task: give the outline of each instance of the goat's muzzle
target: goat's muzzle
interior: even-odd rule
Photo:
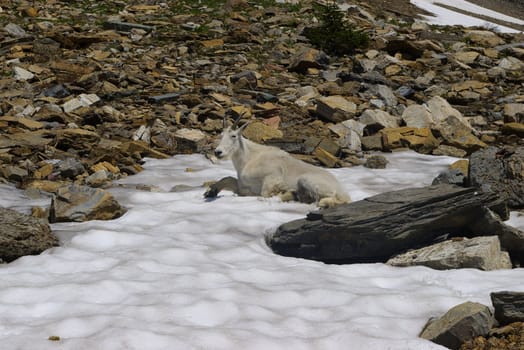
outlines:
[[[223,152],[220,150],[215,150],[214,153],[217,158],[222,158],[223,156]]]

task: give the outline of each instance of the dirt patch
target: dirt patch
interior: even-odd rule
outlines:
[[[452,6],[446,5],[441,3],[435,2],[434,4],[452,11],[466,15],[486,21],[486,26],[489,27],[491,26],[490,23],[493,23],[520,31],[524,31],[524,25],[520,25],[512,22],[505,21],[500,19],[485,15],[475,13],[468,11]]]
[[[371,12],[383,17],[387,17],[388,12],[397,16],[404,17],[405,20],[410,21],[417,18],[421,19],[423,15],[424,16],[428,16],[432,14],[431,13],[418,7],[414,5],[408,0],[370,0],[360,1],[360,0],[356,2],[362,7],[370,9]]]
[[[358,1],[359,5],[368,8],[379,15],[386,17],[388,12],[402,17],[408,21],[418,18],[421,19],[421,16],[433,16],[431,13],[414,5],[408,0],[367,0],[365,1]],[[516,0],[467,0],[468,2],[519,19],[524,19],[524,2]],[[514,28],[514,29],[524,31],[524,26],[518,25],[503,21],[499,19],[481,15],[476,15],[470,12],[460,10],[454,7],[442,6],[452,10],[491,22]]]
[[[519,19],[524,19],[524,2],[520,1],[504,0],[466,0],[469,2],[500,13]]]

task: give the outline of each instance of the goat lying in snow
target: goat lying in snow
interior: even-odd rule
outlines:
[[[209,188],[204,195],[206,198],[216,197],[221,190],[226,189],[231,190],[241,196],[257,196],[270,197],[278,194],[283,200],[296,200],[306,203],[316,203],[321,207],[330,207],[340,204],[350,202],[350,199],[334,176],[324,169],[306,163],[293,157],[288,153],[275,147],[257,144],[243,137],[242,132],[247,125],[247,123],[234,131],[234,126],[226,128],[223,132],[221,141],[215,151],[215,155],[219,158],[230,158],[237,172],[237,179],[230,177],[223,178]]]

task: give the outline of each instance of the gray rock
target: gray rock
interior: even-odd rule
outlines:
[[[281,225],[274,234],[267,239],[268,245],[278,254],[336,263],[382,262],[399,253],[433,243],[435,239],[444,235],[461,235],[466,231],[472,236],[485,236],[498,235],[504,248],[518,259],[524,258],[524,233],[503,223],[499,217],[487,208],[490,207],[505,215],[498,207],[504,202],[494,192],[485,193],[473,188],[465,188],[449,185],[438,185],[421,188],[412,188],[380,194],[366,199],[324,210],[309,213],[306,218],[292,221]]]
[[[470,127],[468,122],[464,118],[461,112],[451,106],[448,101],[443,98],[439,96],[433,96],[427,103],[428,110],[431,114],[434,123],[440,123],[444,121],[451,116],[456,117],[460,122],[466,126]]]
[[[524,122],[524,103],[509,103],[505,105],[504,106],[504,121],[507,122]]]
[[[85,169],[82,163],[78,160],[74,158],[68,158],[58,162],[55,166],[55,171],[59,173],[60,177],[65,178],[69,178],[73,179],[77,176],[84,173]]]
[[[336,95],[332,96],[322,97],[317,100],[317,104],[316,113],[321,117],[329,121],[337,123],[347,120],[353,117],[357,110],[356,104],[346,99],[343,96]]]
[[[110,179],[110,177],[109,177],[111,173],[105,170],[99,170],[85,178],[85,183],[92,187],[99,187],[105,185]]]
[[[426,128],[430,127],[433,123],[433,119],[431,114],[426,106],[420,105],[415,105],[415,104],[407,107],[404,111],[401,118],[405,122],[406,126],[410,127],[421,128]]]
[[[52,200],[50,209],[49,218],[49,222],[68,222],[73,221],[78,222],[92,220],[108,220],[120,217],[125,213],[125,209],[121,207],[109,192],[101,189],[95,189],[90,187],[75,185],[73,184],[68,186],[60,187]]]
[[[383,148],[383,144],[382,135],[378,133],[377,134],[370,136],[365,136],[361,138],[362,148],[364,150],[370,150],[381,151]]]
[[[12,68],[15,76],[15,79],[21,81],[25,81],[33,79],[35,76],[34,74],[27,70],[23,68],[16,66]]]
[[[367,109],[360,115],[359,121],[367,126],[378,126],[381,128],[395,128],[399,126],[399,121],[397,117],[393,116],[387,112],[381,110],[377,110]]]
[[[18,25],[13,23],[7,23],[9,24],[5,25],[3,29],[10,35],[14,37],[24,37],[28,36],[27,32],[22,28]]]
[[[345,121],[341,123],[336,124],[329,127],[330,130],[339,136],[339,138],[337,141],[338,145],[343,148],[347,148],[354,151],[362,151],[361,139],[364,129],[365,125],[353,119]]]
[[[0,168],[0,172],[3,176],[5,178],[11,181],[18,182],[20,182],[27,178],[29,174],[27,170],[17,166],[11,165],[7,165]]]
[[[495,147],[491,147],[477,151],[470,156],[469,169],[469,185],[480,188],[484,191],[491,191],[503,194],[508,197],[508,205],[512,208],[524,208],[524,145],[513,149],[503,149]]]
[[[415,266],[420,265],[430,267],[434,269],[440,270],[464,268],[474,268],[486,271],[500,269],[508,269],[512,268],[511,260],[507,252],[501,251],[500,242],[497,236],[487,236],[485,237],[475,237],[470,239],[466,238],[459,240],[449,240],[426,247],[410,251],[388,260],[387,264],[395,266]]]
[[[487,306],[478,303],[466,302],[465,303],[455,306],[439,318],[428,322],[421,333],[420,337],[444,346],[450,349],[459,349],[462,343],[478,336],[487,335],[494,323],[493,316],[490,310]]]
[[[442,172],[433,180],[432,185],[445,184],[451,184],[455,185],[462,186],[465,184],[466,179],[464,175],[460,170],[456,169],[450,169],[450,170]]]
[[[374,90],[376,90],[377,95],[384,101],[387,106],[396,106],[398,103],[397,97],[395,95],[393,91],[389,86],[383,85],[377,85]]]
[[[197,129],[180,129],[175,132],[174,136],[177,143],[177,150],[181,153],[193,153],[202,151],[206,143],[207,138],[205,134],[201,131]]]
[[[29,216],[7,208],[0,208],[0,224],[2,228],[0,231],[0,260],[8,262],[12,261],[22,256],[29,255],[35,255],[39,254],[45,250],[59,245],[59,240],[52,234],[49,226],[45,221]]]
[[[511,71],[521,71],[524,67],[524,62],[515,57],[506,57],[502,59],[501,59],[498,66],[503,69]]]
[[[499,323],[500,325],[504,325],[509,324],[515,322],[524,322],[524,292],[516,292],[503,291],[499,292],[494,292],[490,294],[491,299],[495,310],[495,318]]]
[[[365,167],[373,169],[385,169],[388,163],[387,159],[384,156],[380,155],[375,155],[368,157],[364,165]]]

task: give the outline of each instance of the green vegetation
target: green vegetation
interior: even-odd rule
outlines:
[[[324,6],[320,5],[315,6],[315,13],[319,16],[321,23],[319,27],[305,28],[304,34],[313,45],[323,50],[327,53],[339,56],[353,53],[359,48],[363,48],[367,46],[369,42],[369,38],[366,33],[353,29],[353,26],[344,19],[344,15],[339,9],[335,2]]]

